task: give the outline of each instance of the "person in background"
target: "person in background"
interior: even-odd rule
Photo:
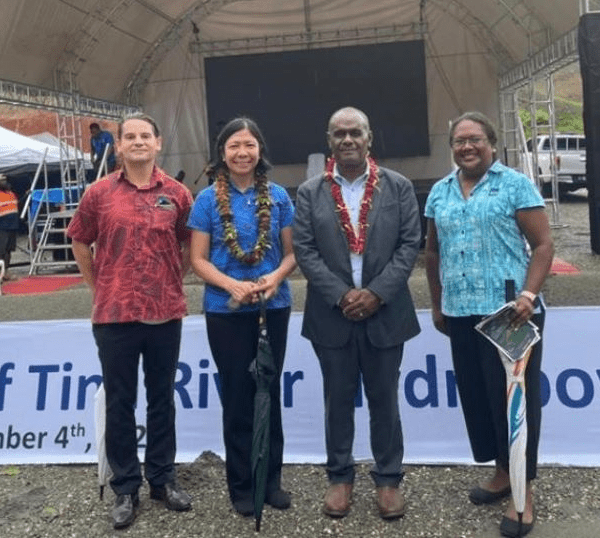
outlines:
[[[91,158],[94,171],[94,181],[98,176],[99,170],[106,147],[109,147],[106,159],[107,173],[110,173],[114,171],[116,167],[116,155],[114,149],[114,140],[112,134],[108,131],[101,129],[99,124],[95,122],[90,125],[90,130],[91,136],[90,140],[91,154]]]
[[[191,509],[191,498],[177,483],[175,466],[176,442],[174,388],[181,338],[182,318],[187,313],[182,279],[189,268],[189,250],[190,232],[185,225],[193,199],[188,189],[159,169],[155,163],[162,144],[157,124],[149,115],[135,114],[123,119],[118,127],[117,148],[123,162],[123,168],[92,184],[85,193],[68,228],[68,235],[73,241],[73,252],[84,279],[91,289],[93,296],[92,328],[101,364],[106,396],[106,453],[113,475],[110,484],[116,496],[112,514],[114,528],[127,528],[135,519],[139,504],[138,490],[142,482],[135,417],[139,360],[141,354],[146,388],[146,442],[144,474],[150,485],[150,498],[162,501],[169,510],[182,511]]]
[[[404,342],[418,334],[420,330],[407,282],[417,257],[421,238],[419,210],[413,187],[408,179],[395,172],[378,166],[369,154],[372,138],[368,117],[361,111],[348,106],[335,112],[330,119],[327,134],[332,156],[327,162],[325,172],[303,183],[298,190],[293,232],[294,248],[298,263],[307,280],[307,295],[301,334],[310,340],[320,363],[323,377],[325,408],[325,430],[329,486],[324,499],[323,512],[330,517],[343,517],[349,513],[354,479],[353,445],[355,400],[361,376],[369,405],[371,445],[375,462],[371,474],[375,482],[379,515],[386,520],[404,516],[405,500],[399,486],[403,478],[402,464],[404,449],[398,402],[398,387]]]
[[[264,294],[268,335],[277,372],[271,386],[270,445],[265,503],[279,509],[288,509],[291,503],[290,494],[281,488],[281,475],[284,441],[282,425],[280,395],[280,378],[283,367],[291,305],[291,292],[286,278],[296,267],[292,246],[293,205],[285,189],[268,181],[266,173],[269,169],[264,138],[256,123],[249,118],[239,117],[226,124],[217,137],[213,159],[207,169],[207,175],[214,180],[196,199],[187,224],[192,229],[191,262],[195,273],[206,282],[204,304],[209,345],[220,376],[227,483],[233,508],[244,517],[254,514],[252,494],[251,455],[255,383],[248,369],[257,352],[259,329],[259,296]]]
[[[9,270],[12,252],[16,249],[17,234],[19,227],[18,198],[12,190],[10,183],[5,175],[0,174],[0,259],[3,263],[4,267],[2,279],[5,281],[12,280],[13,277]]]
[[[506,381],[505,371],[496,348],[473,328],[479,321],[505,304],[505,282],[512,279],[518,292],[513,321],[518,326],[531,319],[542,331],[544,323],[544,306],[539,293],[552,263],[553,245],[543,199],[529,178],[497,162],[496,132],[489,119],[479,112],[467,112],[452,122],[450,133],[450,143],[457,169],[434,185],[426,201],[425,215],[428,219],[426,246],[426,272],[431,295],[433,323],[438,330],[449,336],[457,384],[474,459],[478,462],[495,461],[495,471],[492,477],[471,490],[469,497],[474,504],[490,504],[510,495]],[[527,498],[522,530],[525,535],[533,528],[535,518],[531,482],[536,476],[541,417],[540,375],[542,346],[540,342],[533,348],[526,371],[527,441]],[[518,536],[517,514],[511,501],[499,527],[503,536]]]

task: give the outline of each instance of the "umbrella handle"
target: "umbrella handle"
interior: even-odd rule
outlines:
[[[259,321],[261,326],[266,327],[266,304],[267,304],[264,291],[259,292],[260,319]]]

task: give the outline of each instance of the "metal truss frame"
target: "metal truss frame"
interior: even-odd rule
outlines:
[[[82,96],[75,92],[53,90],[41,87],[5,80],[0,80],[0,103],[55,111],[70,114],[75,109],[82,115],[106,119],[117,120],[125,115],[138,111],[140,107],[121,104],[105,100]]]
[[[427,23],[418,22],[382,27],[371,27],[324,31],[314,31],[249,38],[209,41],[192,41],[189,45],[189,52],[209,56],[232,55],[270,50],[279,50],[300,49],[315,45],[323,47],[330,46],[340,46],[364,42],[377,43],[395,41],[401,38],[422,38],[427,31]]]

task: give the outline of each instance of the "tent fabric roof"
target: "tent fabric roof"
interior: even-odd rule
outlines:
[[[560,0],[259,0],[254,1],[208,0],[29,0],[0,0],[0,33],[2,40],[0,51],[0,78],[49,87],[62,82],[60,89],[69,89],[69,81],[60,77],[69,72],[77,74],[77,83],[82,94],[119,102],[127,93],[127,87],[156,67],[172,48],[186,45],[193,36],[192,20],[198,28],[200,41],[222,40],[383,26],[418,22],[421,16],[427,20],[441,17],[459,22],[464,33],[474,36],[498,64],[499,70],[505,70],[524,59],[531,50],[540,49],[575,26],[579,16],[577,2]],[[422,3],[424,7],[421,15],[418,7]]]
[[[45,131],[45,132],[33,135],[32,134],[29,138],[42,143],[48,145],[60,148],[61,144],[61,140],[57,137],[51,133]],[[63,141],[62,143],[65,148],[65,152],[74,159],[77,152],[77,148],[67,144]],[[89,153],[84,153],[79,156],[84,158],[83,159],[85,163],[85,166],[91,168],[91,158]]]
[[[51,164],[56,164],[60,162],[60,152],[59,148],[53,145],[41,142],[0,127],[0,172],[8,174],[17,174],[30,171],[35,170],[42,159],[47,148],[46,163]]]
[[[120,102],[127,93],[127,87],[157,67],[172,48],[186,45],[194,37],[192,20],[199,30],[198,38],[202,41],[222,40],[395,25],[418,22],[422,16],[427,20],[452,19],[460,24],[464,33],[472,35],[496,62],[500,72],[523,60],[530,51],[540,49],[575,26],[579,16],[577,2],[560,0],[259,0],[252,1],[214,0],[39,0],[0,0],[0,33],[2,40],[0,51],[0,78],[53,88],[56,82],[63,83],[61,89],[69,89],[69,81],[60,77],[70,72],[77,74],[77,83],[82,94]],[[421,14],[418,7],[422,2],[424,9]]]
[[[191,52],[194,43],[207,55],[272,51],[293,48],[346,45],[423,37],[426,43],[431,159],[415,158],[402,163],[402,169],[416,177],[436,177],[448,167],[447,120],[468,109],[476,108],[498,118],[497,76],[525,60],[530,53],[543,48],[578,25],[579,2],[562,0],[43,0],[0,0],[0,79],[63,90],[77,89],[82,95],[119,102],[131,99],[157,117],[165,132],[163,165],[172,173],[185,168],[188,178],[200,174],[208,155],[201,55]],[[298,178],[301,169],[290,168],[281,172],[284,185],[288,176]]]
[[[52,169],[56,169],[60,164],[61,159],[60,142],[52,133],[43,133],[29,137],[25,136],[4,128],[0,126],[0,172],[9,175],[15,175],[34,172],[46,154],[45,163]],[[76,149],[69,146],[67,150],[70,161],[75,161]],[[92,168],[89,155],[83,154],[85,168]]]

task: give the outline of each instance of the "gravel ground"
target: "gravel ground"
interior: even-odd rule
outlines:
[[[181,514],[173,513],[149,498],[147,486],[141,490],[141,510],[133,526],[120,532],[112,529],[109,514],[114,498],[110,491],[99,500],[95,465],[52,465],[0,466],[0,533],[3,538],[43,538],[124,536],[139,537],[242,537],[255,535],[253,519],[240,517],[232,511],[226,491],[223,461],[214,454],[204,453],[193,463],[179,466],[180,482],[194,498],[194,510]],[[476,507],[467,501],[468,490],[490,472],[485,466],[407,466],[403,488],[407,498],[407,514],[402,520],[384,523],[377,514],[368,464],[359,464],[352,511],[345,519],[333,520],[321,514],[322,497],[326,486],[325,470],[319,465],[284,465],[283,486],[292,492],[293,504],[289,511],[278,511],[266,506],[260,534],[267,537],[318,537],[331,536],[364,537],[490,538],[499,536],[498,526],[507,501],[489,507]],[[554,467],[541,467],[535,486],[537,523],[530,536],[549,538],[598,538],[600,525],[600,468]],[[558,275],[548,278],[544,291],[549,306],[600,305],[600,257],[590,254],[588,212],[585,191],[566,197],[560,208],[560,223],[568,225],[553,228],[557,256],[579,268],[582,273],[572,276]],[[43,296],[0,296],[0,321],[38,319],[84,318],[89,316],[89,293],[82,287]],[[429,302],[421,256],[410,283],[418,308],[429,308]],[[187,276],[186,285],[191,313],[197,314],[201,288],[194,276]],[[302,308],[304,283],[298,278],[294,283],[295,308]]]
[[[283,482],[293,493],[293,504],[291,510],[279,511],[265,506],[260,534],[254,532],[254,519],[237,516],[230,507],[225,487],[224,464],[215,454],[204,454],[192,464],[179,466],[180,482],[194,498],[194,510],[184,513],[172,513],[148,497],[146,486],[140,491],[141,509],[135,523],[128,529],[114,532],[108,515],[113,501],[111,493],[99,500],[94,466],[25,466],[0,468],[0,527],[4,538],[50,538],[115,536],[176,538],[191,537],[238,537],[263,536],[271,538],[344,536],[357,538],[366,537],[489,538],[499,536],[498,525],[507,501],[495,506],[477,507],[468,502],[466,495],[470,487],[485,476],[489,470],[475,466],[407,466],[404,489],[407,499],[407,515],[402,519],[386,523],[378,517],[367,464],[358,465],[351,515],[336,521],[321,514],[322,495],[325,487],[324,470],[318,466],[300,465],[284,465]],[[530,536],[550,538],[597,538],[600,521],[600,469],[541,468],[536,485],[537,524]]]

